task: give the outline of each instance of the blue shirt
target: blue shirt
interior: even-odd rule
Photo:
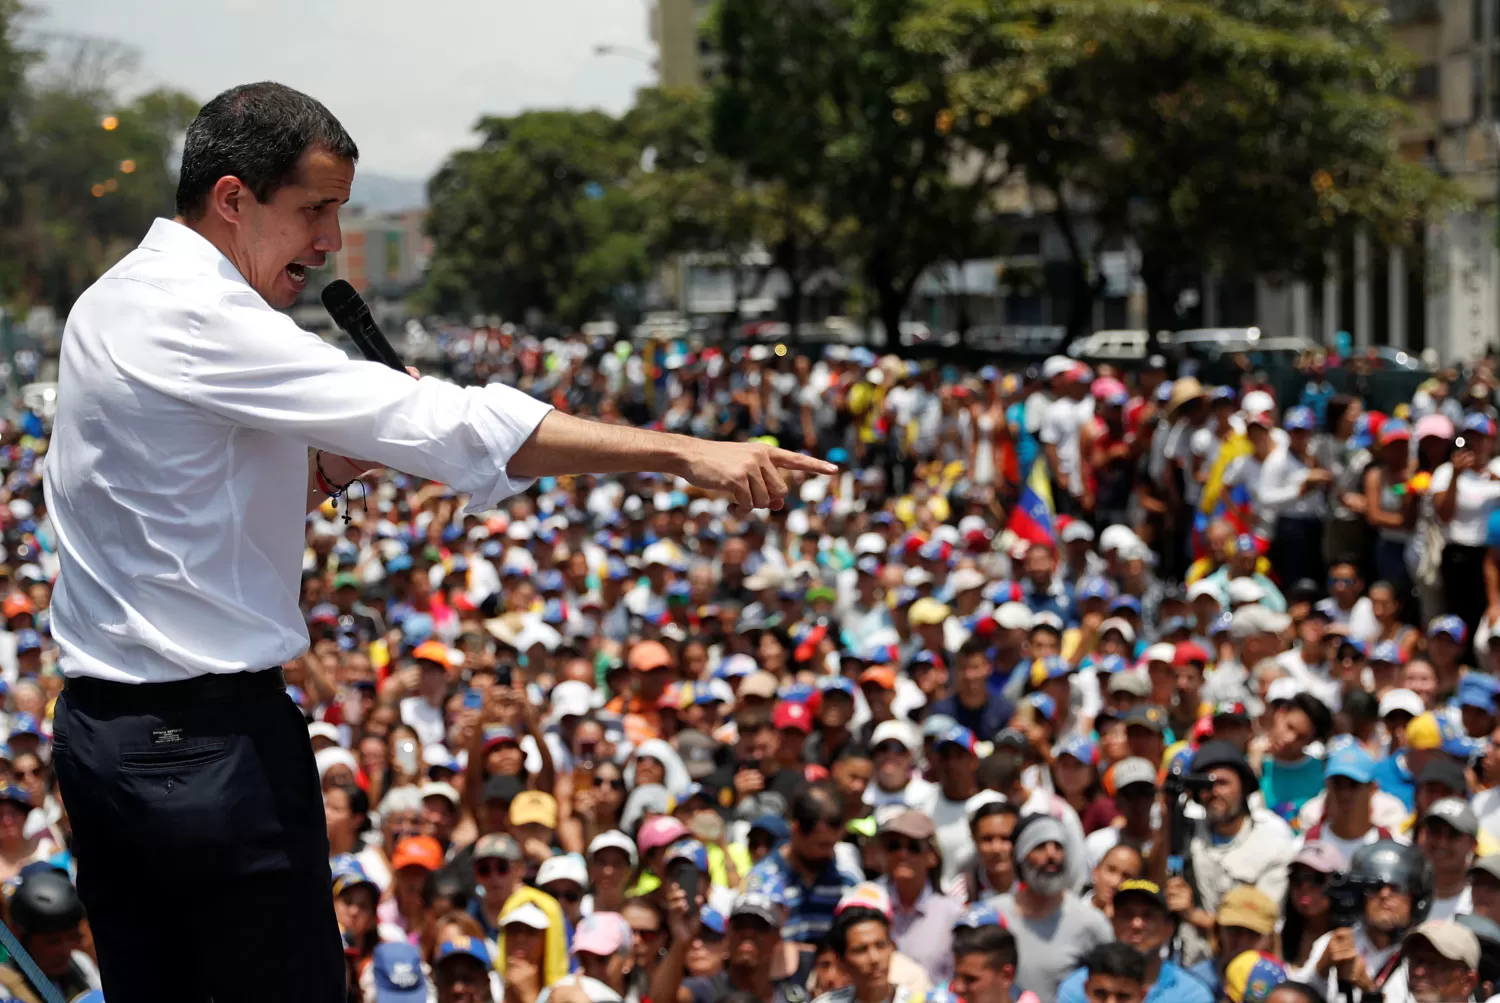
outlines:
[[[1376,763],[1373,778],[1375,787],[1400,799],[1408,811],[1415,811],[1414,796],[1415,790],[1413,777],[1407,765],[1404,752],[1397,752],[1382,759]]]
[[[934,703],[928,713],[948,715],[973,732],[980,740],[989,741],[1001,730],[1009,726],[1015,709],[1011,702],[1000,692],[990,688],[987,693],[987,701],[981,708],[973,709],[964,707],[956,694]]]
[[[1261,788],[1267,808],[1289,822],[1294,821],[1300,808],[1324,789],[1324,760],[1308,757],[1295,764],[1283,764],[1267,756],[1262,765]]]
[[[745,881],[744,891],[766,894],[783,902],[787,911],[786,923],[782,928],[782,939],[802,943],[819,942],[831,928],[835,908],[846,891],[864,880],[863,875],[840,869],[835,859],[827,862],[811,884],[804,884],[800,874],[787,858],[787,846],[773,852],[752,868]]]
[[[1203,982],[1189,973],[1174,962],[1169,960],[1163,962],[1157,979],[1145,996],[1145,1003],[1216,1003],[1214,992]],[[1088,969],[1080,967],[1066,977],[1057,989],[1056,1003],[1088,1003],[1084,988]]]

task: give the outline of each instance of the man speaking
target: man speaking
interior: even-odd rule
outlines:
[[[297,598],[306,513],[372,466],[383,465],[449,485],[486,509],[544,475],[664,471],[753,507],[778,506],[787,489],[782,470],[833,472],[823,462],[759,445],[706,442],[579,420],[502,385],[464,388],[353,360],[276,311],[292,304],[314,269],[341,246],[339,210],[349,195],[358,149],[339,122],[317,100],[280,85],[264,82],[231,89],[207,103],[187,132],[174,220],[157,219],[141,244],[80,297],[66,322],[46,495],[58,537],[61,572],[51,607],[66,685],[53,719],[56,771],[73,826],[80,893],[87,908],[109,1003],[342,1002],[345,969],[332,905],[322,801],[304,721],[285,693],[279,666],[309,646]]]

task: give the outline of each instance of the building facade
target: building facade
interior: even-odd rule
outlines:
[[[421,284],[431,257],[431,241],[424,231],[426,210],[414,210],[397,213],[370,213],[357,208],[346,211],[341,217],[343,248],[330,258],[326,268],[328,277],[344,279],[364,296],[391,299],[402,299]]]

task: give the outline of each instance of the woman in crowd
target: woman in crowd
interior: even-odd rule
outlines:
[[[1290,967],[1299,968],[1306,965],[1314,943],[1331,929],[1331,904],[1327,893],[1330,881],[1346,867],[1336,848],[1324,843],[1313,843],[1303,848],[1291,865],[1287,895],[1281,911],[1284,921],[1281,933],[1281,955]]]

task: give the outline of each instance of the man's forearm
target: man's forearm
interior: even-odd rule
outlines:
[[[676,473],[683,468],[695,441],[688,437],[586,420],[555,410],[548,413],[507,465],[507,473],[518,478],[533,478],[579,474],[617,474],[651,472]]]

